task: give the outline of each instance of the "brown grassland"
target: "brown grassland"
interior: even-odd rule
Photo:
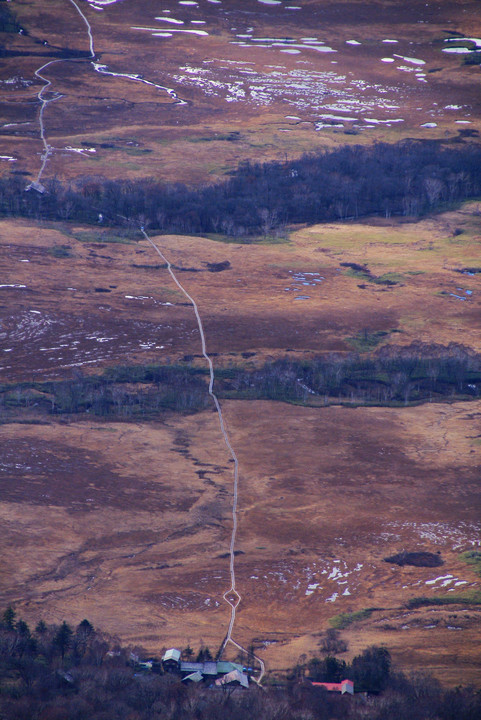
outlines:
[[[445,27],[471,36],[481,33],[479,2],[445,2],[427,8],[421,24],[417,2],[301,2],[303,13],[286,15],[252,0],[223,2],[230,14],[207,2],[190,11],[169,0],[161,2],[116,3],[101,12],[80,4],[92,24],[98,58],[114,72],[132,73],[175,90],[188,104],[176,105],[165,91],[135,81],[95,73],[86,61],[56,63],[46,73],[61,97],[44,110],[48,140],[54,148],[45,177],[159,178],[195,184],[220,179],[242,160],[272,160],[347,143],[393,142],[404,137],[455,138],[481,129],[479,66],[462,66],[459,55],[442,53]],[[386,644],[400,669],[429,671],[448,685],[480,683],[481,579],[460,554],[480,544],[481,399],[468,402],[429,403],[415,407],[309,407],[257,400],[223,400],[227,428],[241,468],[236,572],[240,603],[234,635],[244,646],[253,643],[271,671],[278,672],[317,652],[322,631],[337,623],[349,645],[346,660],[370,644]],[[232,468],[213,408],[190,415],[163,413],[156,420],[128,422],[37,414],[34,406],[21,423],[0,406],[0,605],[14,604],[27,621],[78,622],[84,618],[122,640],[157,654],[166,646],[219,648],[230,618],[221,594],[229,587],[228,553],[232,523]],[[379,345],[458,344],[481,353],[481,274],[462,274],[464,268],[479,267],[481,201],[475,200],[426,218],[378,218],[289,229],[285,236],[242,243],[226,239],[152,234],[199,307],[215,367],[258,367],[272,359],[351,351],[362,336],[384,331]],[[192,362],[202,364],[199,334],[193,310],[141,234],[72,223],[1,219],[0,224],[0,383],[39,381],[97,374],[109,366]],[[17,55],[3,57],[2,82],[1,151],[17,160],[0,164],[2,172],[37,173],[40,163],[36,69],[58,48],[87,49],[85,26],[69,2],[20,0],[14,9],[30,35],[6,37],[6,48]],[[286,104],[278,87],[269,103],[226,101],[244,60],[256,74],[277,63],[282,83],[301,67],[309,73],[335,73],[345,80],[325,79],[327,94],[363,78],[365,104],[355,135],[336,127],[313,129],[328,101],[310,96],[308,106]],[[319,36],[341,52],[304,55],[230,44],[251,25],[257,38]],[[165,40],[131,28],[150,25],[165,7],[176,17],[193,11],[210,35]],[[427,84],[379,59],[393,48],[379,44],[394,35],[399,42],[397,53],[426,60]],[[402,550],[441,553],[442,568],[395,566],[382,559]],[[186,66],[205,70],[203,77],[220,84],[217,92],[178,77]],[[417,596],[459,598],[459,603],[410,608],[407,601]],[[365,265],[373,278],[390,278],[392,285],[374,283],[345,264]],[[379,109],[379,88],[385,88],[396,110]],[[375,111],[378,119],[402,117],[405,122],[367,126]],[[228,261],[227,270],[210,273],[208,265]],[[355,36],[362,46],[345,44]],[[434,119],[436,128],[419,127]]]
[[[259,401],[225,401],[227,424],[241,465],[241,499],[237,570],[243,600],[236,630],[243,643],[255,639],[272,669],[286,667],[316,649],[320,633],[336,614],[376,607],[375,613],[343,631],[353,652],[368,642],[385,642],[405,667],[428,667],[448,682],[476,678],[480,614],[476,606],[407,610],[403,604],[412,596],[440,593],[441,581],[431,587],[424,582],[450,574],[472,591],[479,586],[474,572],[459,557],[479,536],[479,403],[432,404],[413,408],[306,408]],[[217,417],[210,410],[191,416],[170,416],[153,423],[72,422],[45,420],[39,425],[3,425],[4,600],[17,602],[26,616],[88,618],[124,639],[158,651],[159,644],[220,643],[228,616],[220,598],[228,583],[226,558],[233,473],[220,438]],[[455,270],[472,263],[479,239],[473,227],[479,205],[471,202],[458,211],[414,223],[328,225],[297,230],[285,244],[238,245],[199,238],[164,236],[157,238],[172,262],[199,270],[179,274],[204,316],[209,351],[217,353],[216,365],[243,364],[245,352],[253,365],[288,353],[297,357],[330,350],[346,350],[359,329],[397,331],[383,342],[459,342],[479,350],[479,276],[465,277]],[[2,274],[7,284],[27,286],[2,288],[6,336],[3,371],[13,380],[70,376],[75,367],[90,373],[112,365],[172,361],[200,351],[192,310],[172,286],[165,269],[151,267],[157,259],[146,242],[102,243],[102,230],[85,242],[86,229],[61,224],[44,228],[24,221],[2,222]],[[444,568],[392,568],[382,558],[404,548],[442,552]],[[402,274],[398,285],[388,287],[360,282],[339,265],[343,261],[363,263],[377,274]],[[307,289],[311,299],[295,301],[291,272],[319,272],[325,281]],[[462,283],[474,292],[465,302],[449,295]],[[228,260],[232,266],[223,272],[209,273],[204,265]],[[71,256],[59,259],[50,251],[66,247]],[[453,239],[451,228],[462,226],[465,231]],[[329,577],[338,564],[343,578]]]
[[[225,0],[220,6],[202,1],[200,7],[180,8],[177,2],[138,0],[134,3],[118,2],[103,12],[93,13],[85,2],[81,4],[92,24],[98,61],[114,73],[138,74],[151,83],[173,89],[187,104],[177,105],[166,91],[136,81],[95,73],[88,61],[58,62],[46,71],[55,92],[60,93],[46,116],[48,138],[55,151],[49,163],[49,176],[72,179],[80,176],[155,177],[194,184],[221,178],[242,160],[280,160],[305,152],[349,143],[394,142],[405,137],[456,138],[460,133],[480,131],[479,66],[463,66],[462,55],[444,53],[445,40],[454,35],[480,36],[481,22],[476,0],[446,1],[421,7],[418,2],[302,0],[302,12],[279,11],[252,0]],[[53,0],[46,5],[35,0],[20,0],[14,4],[18,19],[30,32],[30,36],[7,36],[6,44],[12,56],[3,58],[0,94],[4,100],[0,118],[3,153],[17,158],[16,169],[36,174],[31,160],[41,151],[38,134],[36,93],[43,86],[33,71],[63,49],[88,52],[88,39],[83,22],[67,0]],[[257,41],[264,37],[299,39],[314,36],[337,52],[327,53],[310,50],[291,55]],[[183,20],[184,27],[210,33],[205,36],[176,34],[174,38],[161,38],[134,28],[143,27],[169,31],[179,26],[155,20],[159,16]],[[339,113],[353,116],[343,126],[328,117],[320,131],[314,129],[324,114],[339,118]],[[234,44],[251,27],[253,39],[248,48]],[[93,147],[97,152],[80,155],[67,148]],[[403,60],[412,56],[425,62],[420,66]],[[190,17],[206,25],[189,25]],[[237,103],[234,99],[238,91],[245,93]],[[434,128],[420,127],[425,123],[436,123]],[[394,36],[397,44],[384,44]],[[10,163],[0,163],[6,173]],[[346,44],[354,38],[360,45]],[[381,62],[386,56],[395,62]],[[418,79],[416,71],[426,74]]]

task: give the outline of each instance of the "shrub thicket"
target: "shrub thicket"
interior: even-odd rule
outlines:
[[[335,353],[304,360],[286,358],[267,363],[256,369],[241,367],[216,368],[214,389],[219,397],[235,399],[265,399],[315,405],[337,403],[384,406],[461,399],[467,400],[479,397],[481,386],[481,357],[459,345],[442,346],[415,344],[404,348],[386,346],[370,356]],[[145,365],[121,366],[108,369],[101,375],[85,376],[79,371],[69,380],[0,385],[0,405],[4,421],[25,412],[47,413],[54,415],[72,415],[88,413],[100,417],[149,420],[167,412],[193,413],[206,409],[210,404],[207,388],[208,368],[185,364],[174,365]]]

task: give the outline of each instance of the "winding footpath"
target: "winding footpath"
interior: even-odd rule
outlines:
[[[130,80],[154,87],[161,91],[165,92],[173,99],[173,104],[180,105],[188,105],[187,101],[183,100],[174,89],[153,82],[145,79],[141,75],[134,73],[118,73],[109,70],[107,66],[95,61],[95,55],[94,40],[91,26],[87,18],[74,0],[68,0],[74,7],[85,23],[89,39],[90,60],[94,70],[100,74]],[[44,170],[53,151],[52,147],[47,141],[45,136],[44,119],[44,112],[47,105],[52,102],[61,98],[61,93],[49,99],[44,98],[44,94],[52,84],[50,80],[42,75],[41,72],[51,65],[62,62],[75,62],[84,61],[86,58],[59,58],[48,62],[44,64],[33,73],[45,83],[37,95],[41,105],[39,116],[40,136],[43,146],[42,161],[40,169],[34,182],[29,187],[39,186]]]
[[[195,313],[201,340],[202,354],[208,364],[210,377],[208,391],[214,402],[218,416],[221,432],[226,446],[234,462],[234,480],[232,514],[232,529],[229,554],[231,559],[229,564],[231,585],[223,595],[225,602],[230,606],[231,614],[229,625],[221,650],[221,655],[229,642],[247,655],[252,655],[259,664],[261,671],[256,681],[260,684],[265,673],[265,665],[262,659],[252,654],[234,640],[232,635],[236,618],[236,611],[242,599],[241,595],[236,589],[235,560],[235,550],[238,522],[237,512],[238,508],[239,465],[237,456],[232,446],[226,429],[221,406],[213,388],[215,378],[212,358],[207,354],[205,335],[203,325],[197,304],[193,298],[182,285],[177,278],[168,259],[161,250],[148,235],[142,226],[141,231],[144,237],[167,265],[167,269],[173,281],[192,305]]]
[[[172,89],[155,83],[145,79],[137,73],[119,73],[108,70],[108,66],[96,62],[92,62],[93,67],[96,72],[109,76],[122,78],[146,84],[166,92],[174,100],[174,104],[187,105],[188,103],[180,98],[176,92]],[[80,9],[74,0],[69,0],[83,19],[86,25],[89,38],[90,48],[90,55],[93,61],[95,58],[94,43],[91,25],[85,15]]]
[[[79,59],[56,59],[46,63],[36,70],[34,74],[45,83],[37,95],[38,99],[41,104],[39,115],[40,137],[43,145],[42,161],[40,169],[34,182],[29,187],[39,185],[45,168],[52,153],[53,149],[47,141],[45,134],[44,119],[44,111],[48,104],[61,98],[61,93],[49,99],[44,98],[44,94],[52,84],[50,80],[42,75],[41,72],[51,65],[62,62],[77,62]],[[74,0],[69,0],[83,19],[86,25],[89,38],[90,58],[95,59],[94,42],[91,27],[86,17]]]
[[[45,136],[44,119],[44,112],[47,105],[63,96],[58,93],[55,97],[48,99],[43,98],[44,92],[53,84],[47,78],[41,75],[41,71],[49,66],[59,62],[64,62],[60,58],[46,63],[36,70],[34,74],[45,83],[38,93],[37,96],[41,104],[39,115],[40,136],[44,149],[41,157],[42,161],[40,169],[34,182],[34,184],[39,184],[49,158],[52,153],[52,148],[48,143]]]

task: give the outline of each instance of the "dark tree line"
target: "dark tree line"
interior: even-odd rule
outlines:
[[[59,625],[47,625],[41,620],[33,630],[9,608],[0,623],[0,717],[4,720],[227,720],[367,720],[478,720],[481,715],[481,693],[472,688],[442,689],[438,682],[426,676],[417,675],[409,677],[392,671],[389,653],[385,648],[369,647],[348,665],[334,657],[314,659],[292,671],[291,675],[261,689],[252,683],[248,690],[212,688],[207,685],[187,685],[173,674],[162,675],[159,663],[154,664],[159,673],[147,672],[138,661],[139,648],[134,653],[98,631],[86,619],[73,628],[66,621]],[[313,679],[332,681],[343,679],[346,674],[370,693],[343,697],[311,685]]]
[[[478,397],[481,390],[481,357],[468,349],[453,343],[447,347],[417,343],[404,348],[387,346],[367,357],[353,353],[345,354],[334,353],[306,360],[289,359],[285,358],[273,361],[256,370],[218,371],[217,376],[225,376],[220,394],[230,397],[258,398],[305,403],[311,403],[322,397],[327,404],[333,401],[344,401],[362,404],[383,405]]]
[[[382,406],[461,399],[466,400],[478,398],[481,391],[481,356],[459,345],[451,344],[447,347],[417,343],[404,348],[387,346],[368,356],[334,353],[303,360],[283,358],[264,364],[261,368],[232,367],[216,368],[215,390],[220,398],[249,399],[266,399],[316,405],[342,402]],[[106,369],[102,375],[86,376],[77,371],[72,379],[41,382],[26,382],[0,385],[0,415],[7,419],[20,413],[46,413],[54,415],[72,415],[88,413],[101,417],[113,417],[126,420],[142,418],[148,420],[166,412],[192,413],[204,410],[211,405],[207,390],[208,368],[186,365],[150,365],[122,366]]]
[[[67,186],[55,180],[46,183],[48,192],[40,194],[33,190],[25,191],[25,179],[14,175],[0,181],[0,214],[9,216],[20,215],[40,219],[73,220],[85,223],[97,223],[100,215],[110,225],[138,227],[142,225],[162,232],[195,233],[220,233],[237,237],[272,234],[287,224],[322,222],[376,214],[419,215],[445,204],[481,194],[481,147],[473,143],[446,146],[434,141],[407,140],[393,145],[379,143],[371,147],[354,146],[339,148],[333,151],[311,153],[291,162],[258,164],[245,162],[223,183],[196,188],[174,183],[160,183],[153,179],[131,181],[85,178]]]
[[[210,405],[203,369],[178,366],[132,366],[107,369],[102,375],[86,376],[76,371],[71,379],[36,383],[27,382],[0,386],[0,408],[7,416],[20,410],[33,411],[55,415],[71,415],[88,413],[100,417],[113,417],[126,420],[149,419],[167,411],[190,413],[201,411]]]

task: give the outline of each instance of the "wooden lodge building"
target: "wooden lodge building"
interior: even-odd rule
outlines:
[[[219,686],[236,685],[247,688],[249,685],[249,677],[244,671],[244,667],[237,663],[222,661],[192,662],[181,661],[181,653],[178,649],[172,648],[165,652],[162,658],[162,667],[164,671],[182,676],[182,682],[195,682],[193,683],[205,682]]]

